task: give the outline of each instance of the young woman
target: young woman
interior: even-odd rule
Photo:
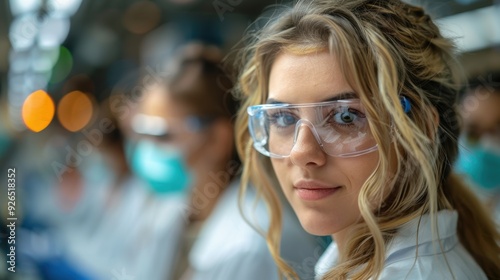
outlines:
[[[281,191],[293,208],[306,231],[318,235],[331,235],[334,241],[316,265],[317,279],[500,279],[500,237],[490,217],[475,197],[450,170],[457,155],[458,120],[453,107],[460,83],[453,44],[442,36],[434,23],[422,9],[399,1],[337,0],[302,1],[276,15],[262,30],[255,32],[250,45],[241,56],[243,67],[236,90],[245,100],[237,121],[237,147],[244,164],[242,183],[244,188],[250,180],[266,200],[271,210],[271,227],[267,235],[268,246],[284,276],[294,277],[293,271],[278,256],[281,213],[276,185],[281,186]]]

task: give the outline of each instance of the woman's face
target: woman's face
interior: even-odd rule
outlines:
[[[139,125],[144,126],[148,122],[161,123],[166,127],[168,132],[164,135],[160,137],[151,137],[158,143],[160,147],[165,146],[169,146],[174,147],[183,153],[187,164],[190,168],[194,168],[199,158],[200,151],[203,146],[203,134],[189,129],[186,124],[186,119],[192,115],[186,106],[172,98],[163,86],[155,85],[150,88],[145,94],[143,101],[139,107],[139,111],[146,119]]]
[[[477,88],[473,93],[468,95],[463,101],[460,108],[460,112],[464,122],[464,131],[467,137],[476,141],[479,141],[482,137],[494,139],[490,142],[500,143],[500,112],[498,109],[500,105],[500,93],[496,92],[493,92],[486,88]]]
[[[378,161],[378,151],[355,157],[340,158],[327,155],[322,149],[308,126],[301,126],[298,131],[297,141],[288,158],[271,158],[272,165],[284,193],[306,231],[316,235],[328,235],[333,234],[335,239],[341,239],[346,230],[359,221],[360,215],[357,199],[362,185],[374,170]],[[269,99],[287,103],[310,103],[326,101],[344,94],[353,95],[357,99],[357,94],[347,82],[336,58],[326,51],[304,55],[296,55],[285,53],[279,55],[272,66],[269,84]]]

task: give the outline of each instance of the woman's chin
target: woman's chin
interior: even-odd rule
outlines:
[[[329,219],[323,215],[315,215],[310,213],[309,215],[305,215],[299,216],[299,220],[304,230],[310,234],[318,236],[327,236],[332,235],[335,231],[335,225],[331,221],[331,216]]]

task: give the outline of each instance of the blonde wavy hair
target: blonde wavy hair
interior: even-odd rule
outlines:
[[[382,1],[370,0],[314,0],[299,2],[276,13],[263,28],[249,35],[249,45],[240,53],[238,62],[242,69],[234,92],[244,100],[236,122],[237,149],[244,164],[242,179],[242,196],[251,182],[266,202],[271,214],[270,227],[266,235],[268,246],[283,276],[297,279],[297,274],[280,258],[281,214],[280,192],[274,187],[278,184],[269,159],[255,151],[247,128],[248,118],[246,111],[247,106],[266,103],[270,70],[277,55],[283,52],[306,55],[313,52],[327,50],[337,57],[348,82],[359,95],[368,116],[371,131],[378,145],[379,160],[376,168],[361,188],[358,199],[362,222],[356,225],[339,264],[326,274],[325,279],[365,279],[379,276],[384,266],[386,246],[402,225],[425,214],[430,214],[434,233],[436,234],[436,213],[443,209],[454,209],[459,213],[458,229],[459,239],[490,279],[500,279],[500,236],[492,219],[483,206],[468,189],[452,172],[452,165],[457,156],[457,138],[459,134],[459,121],[454,106],[462,80],[452,42],[442,37],[437,27],[423,9],[395,0]],[[403,111],[400,101],[401,93],[410,100],[413,109],[407,114]],[[397,161],[397,167],[391,166],[390,161]],[[391,190],[389,194],[381,197],[385,190]],[[374,202],[380,202],[374,210]]]

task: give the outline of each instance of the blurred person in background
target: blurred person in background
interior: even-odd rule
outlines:
[[[489,75],[487,80],[482,76],[472,81],[469,88],[461,99],[459,109],[463,123],[463,130],[459,147],[459,157],[455,167],[458,173],[461,173],[471,184],[478,195],[483,198],[489,209],[494,212],[497,223],[500,228],[500,79],[500,75]]]
[[[157,196],[148,189],[145,182],[130,172],[126,143],[132,138],[125,122],[130,119],[133,110],[122,113],[112,107],[112,98],[103,100],[100,107],[100,113],[93,127],[88,128],[85,137],[95,140],[97,148],[94,155],[81,164],[81,172],[89,190],[97,195],[86,211],[87,215],[94,217],[93,225],[85,228],[73,227],[63,232],[66,245],[71,257],[78,261],[79,265],[94,275],[96,279],[103,279],[125,277],[137,277],[141,279],[161,280],[169,278],[175,262],[177,244],[184,225],[182,217],[184,206],[183,201],[173,196]],[[127,81],[128,86],[136,80]],[[132,109],[136,104],[129,103]],[[129,87],[129,91],[134,89]]]
[[[186,198],[185,218],[186,224],[176,265],[176,272],[168,279],[228,279],[278,279],[277,269],[266,246],[265,239],[243,219],[239,210],[238,201],[240,162],[235,151],[233,135],[233,117],[237,109],[237,104],[229,92],[231,85],[225,74],[219,67],[222,53],[216,48],[194,43],[182,48],[181,54],[163,77],[146,77],[142,80],[156,80],[147,86],[131,125],[138,137],[131,142],[130,158],[132,168],[136,174],[147,182],[151,192],[158,196],[177,196]],[[282,247],[283,258],[297,267],[304,279],[313,279],[313,265],[325,247],[322,241],[304,232],[290,209],[285,209],[285,222]],[[250,196],[241,201],[242,211],[264,229],[269,225],[263,203],[255,203],[255,196]],[[294,240],[301,240],[300,246]]]

